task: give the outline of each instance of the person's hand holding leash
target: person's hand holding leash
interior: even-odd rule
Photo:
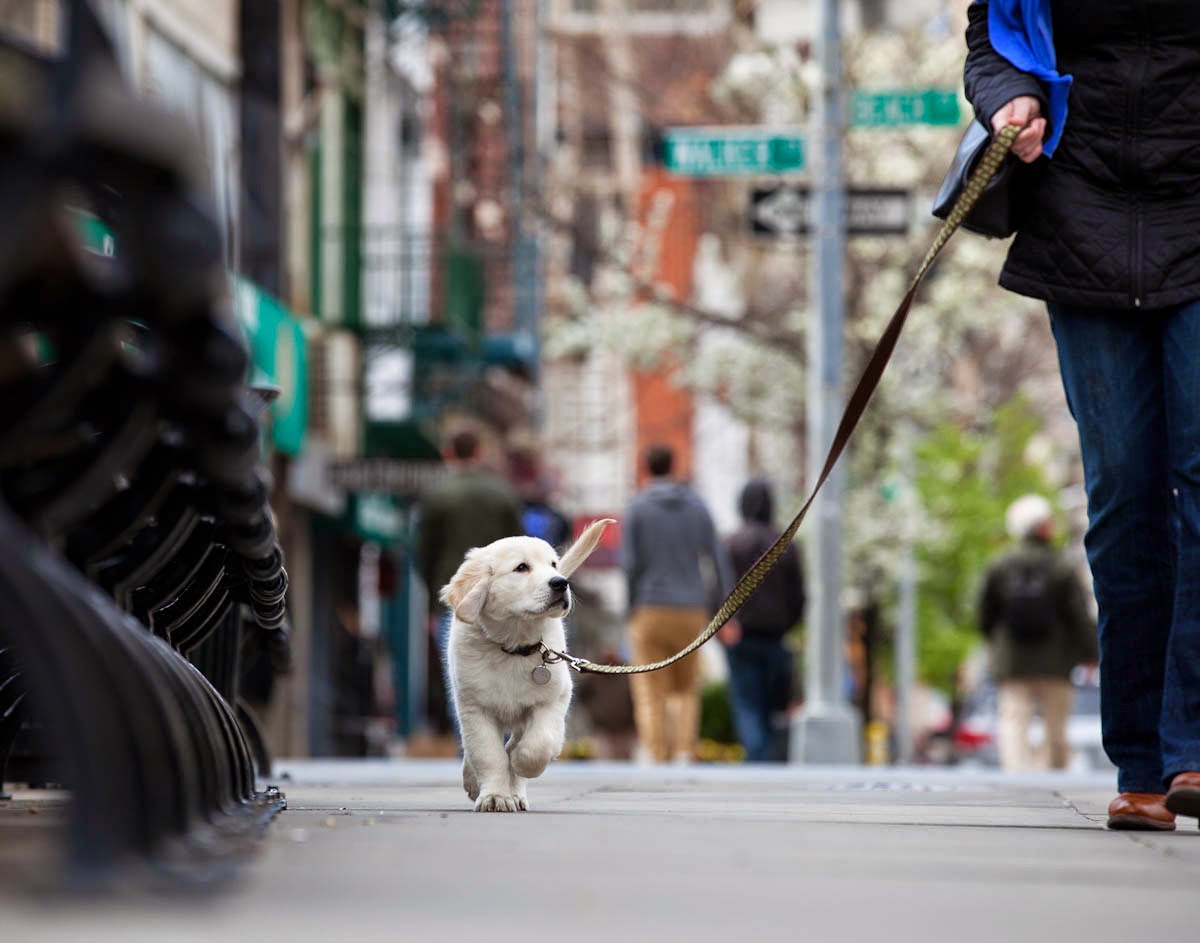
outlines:
[[[1015,140],[1012,151],[1023,162],[1032,164],[1042,153],[1042,145],[1047,129],[1046,119],[1041,116],[1040,102],[1037,98],[1030,96],[1018,96],[1004,105],[993,115],[991,123],[993,132],[997,132],[1007,125],[1018,125],[1024,128]]]
[[[737,620],[729,620],[717,633],[717,637],[720,642],[727,647],[732,647],[740,643],[742,636],[742,632],[740,624]]]

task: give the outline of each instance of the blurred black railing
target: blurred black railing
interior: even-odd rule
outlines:
[[[0,101],[0,338],[0,772],[23,728],[46,760],[45,776],[71,789],[69,839],[71,876],[92,883],[145,862],[176,881],[208,881],[228,875],[284,801],[276,789],[259,789],[255,772],[269,763],[251,716],[239,700],[239,656],[248,637],[277,651],[285,645],[286,578],[261,461],[259,415],[270,393],[247,388],[247,352],[225,303],[219,234],[206,204],[189,131],[122,87],[104,37],[82,1],[69,4],[69,51],[59,62],[0,47],[6,93]],[[85,206],[112,230],[118,250],[111,258],[84,251],[68,207]]]

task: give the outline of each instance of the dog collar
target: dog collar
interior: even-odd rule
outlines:
[[[549,665],[565,660],[562,655],[549,649],[541,639],[538,642],[523,646],[512,648],[500,645],[501,650],[508,654],[516,656],[527,656],[539,651],[541,655],[541,663],[535,666],[531,671],[530,676],[533,683],[540,686],[548,683],[552,677]]]
[[[538,641],[530,644],[514,648],[510,648],[502,644],[500,646],[501,650],[508,654],[522,657],[527,656],[541,649],[543,644],[540,638]]]
[[[511,648],[491,638],[480,623],[479,629],[486,638],[507,654],[521,657],[525,657],[537,652],[541,652],[541,663],[535,666],[531,671],[531,679],[535,685],[545,685],[550,681],[551,677],[549,666],[564,661],[574,667],[577,660],[568,655],[549,649],[541,639],[531,644]]]

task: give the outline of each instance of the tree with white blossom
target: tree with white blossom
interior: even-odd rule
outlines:
[[[996,283],[1006,245],[961,234],[946,249],[918,296],[897,352],[849,450],[845,515],[846,582],[887,603],[895,584],[905,539],[915,539],[921,560],[938,561],[956,538],[953,519],[937,516],[912,486],[931,434],[948,426],[979,437],[986,453],[997,410],[1019,396],[1038,421],[1023,432],[1038,444],[1037,464],[1049,485],[1062,487],[1075,477],[1073,430],[1064,409],[1044,307],[1001,290]],[[547,324],[545,355],[559,357],[601,346],[619,352],[637,367],[651,367],[666,357],[683,366],[678,379],[698,392],[718,396],[742,421],[793,438],[798,456],[804,453],[805,329],[811,318],[807,242],[759,242],[745,231],[745,183],[714,185],[706,223],[718,247],[711,277],[732,278],[740,285],[740,305],[718,312],[640,284],[631,272],[625,234],[598,250],[602,263],[590,286],[574,283],[563,291],[562,315]],[[905,236],[853,237],[847,241],[846,296],[846,381],[854,383],[935,232],[931,216]],[[750,48],[735,55],[710,91],[728,123],[804,124],[818,75],[811,61],[789,48]],[[958,142],[958,130],[914,125],[890,130],[850,128],[843,143],[847,185],[910,190],[918,206],[928,206]],[[964,48],[961,36],[928,30],[864,34],[847,39],[844,58],[849,88],[959,87]],[[973,591],[971,573],[962,575],[946,620],[965,647],[971,633],[965,600]],[[793,478],[776,475],[793,493],[780,495],[781,513],[792,514],[803,496],[802,462],[795,462]],[[984,454],[969,473],[997,475]],[[984,523],[989,542],[999,539],[1002,521]]]

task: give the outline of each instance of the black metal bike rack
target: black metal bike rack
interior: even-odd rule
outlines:
[[[13,47],[0,47],[0,81],[23,92],[0,99],[0,327],[0,781],[23,721],[70,795],[69,854],[72,880],[91,884],[137,868],[184,883],[219,881],[242,859],[285,800],[276,788],[259,789],[255,775],[270,770],[261,735],[238,695],[239,656],[246,633],[272,633],[271,646],[285,645],[287,578],[268,500],[259,417],[264,399],[246,385],[248,354],[227,307],[219,234],[205,201],[192,135],[173,118],[123,88],[104,36],[83,1],[69,4],[69,44],[63,57],[53,61]],[[68,206],[85,205],[112,229],[119,251],[109,259],[88,254],[72,229]]]

